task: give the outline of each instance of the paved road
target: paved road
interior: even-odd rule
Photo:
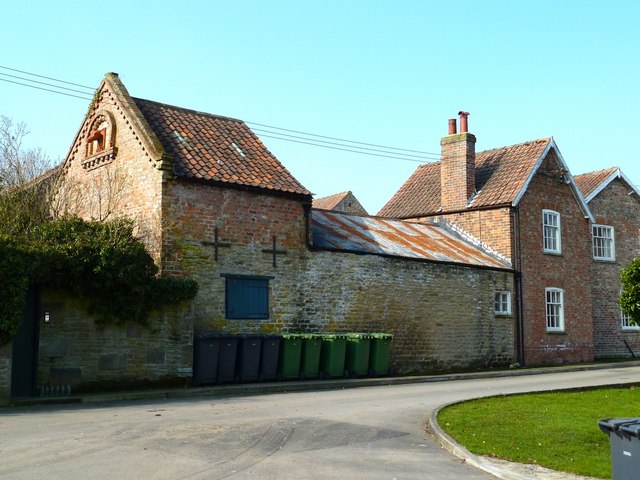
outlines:
[[[0,410],[0,479],[195,479],[326,479],[330,478],[387,479],[490,479],[495,478],[464,464],[435,444],[424,432],[424,422],[432,410],[444,403],[480,396],[591,385],[640,382],[640,366],[593,371],[362,388],[356,389],[276,394],[233,398],[208,398],[108,403],[94,405],[46,406]]]

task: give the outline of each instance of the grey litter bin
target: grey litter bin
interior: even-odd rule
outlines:
[[[637,480],[640,469],[640,418],[613,418],[598,421],[599,428],[609,436],[610,444],[612,472],[612,480]]]

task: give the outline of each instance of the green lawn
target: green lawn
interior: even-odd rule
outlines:
[[[640,388],[631,387],[573,392],[558,392],[495,397],[470,401],[446,407],[438,414],[438,423],[453,438],[475,454],[492,456],[516,462],[538,464],[552,469],[601,478],[611,478],[610,451],[608,436],[600,431],[597,423],[600,419],[616,417],[640,417]]]

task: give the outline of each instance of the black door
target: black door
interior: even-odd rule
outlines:
[[[11,393],[11,397],[21,397],[34,395],[36,388],[37,356],[38,334],[38,290],[36,286],[30,286],[27,295],[27,299],[23,315],[23,319],[13,344],[12,362]]]

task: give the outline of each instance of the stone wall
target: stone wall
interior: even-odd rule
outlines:
[[[189,384],[192,375],[193,335],[202,332],[248,333],[267,332],[386,332],[395,334],[391,352],[391,369],[397,373],[432,372],[463,369],[477,369],[509,364],[514,361],[514,317],[494,315],[494,292],[513,289],[513,275],[509,272],[353,254],[316,251],[308,252],[293,261],[288,256],[272,275],[270,283],[270,317],[264,320],[227,320],[224,314],[224,277],[213,278],[211,284],[200,285],[205,292],[194,302],[154,314],[148,327],[132,324],[100,326],[84,311],[83,304],[59,292],[48,291],[43,293],[42,309],[50,312],[51,323],[40,325],[38,385],[70,385],[74,391],[98,388],[128,388],[148,385]],[[234,259],[253,257],[254,251],[233,252]]]
[[[4,406],[9,404],[11,389],[12,361],[12,343],[0,346],[0,406]]]
[[[394,333],[391,354],[392,368],[399,373],[426,372],[505,365],[514,361],[514,317],[496,316],[494,312],[494,295],[496,291],[513,290],[513,275],[509,272],[389,258],[379,256],[329,252],[312,252],[302,294],[304,314],[301,329],[312,331],[346,332],[353,331]]]
[[[37,387],[70,385],[73,391],[90,389],[139,387],[149,385],[185,385],[190,383],[193,349],[193,328],[188,315],[188,305],[178,305],[153,314],[146,327],[133,322],[120,325],[99,325],[86,311],[85,304],[60,291],[44,290],[41,299],[41,312],[49,312],[50,323],[43,323],[44,314],[40,315],[38,368]]]

